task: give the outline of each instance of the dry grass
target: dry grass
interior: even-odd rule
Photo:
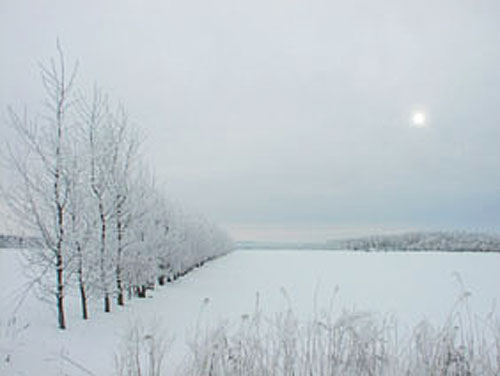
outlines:
[[[115,357],[115,374],[118,376],[161,376],[165,358],[171,340],[163,334],[159,325],[154,323],[146,330],[141,322],[135,322],[127,331],[119,351]]]
[[[323,314],[309,321],[300,321],[290,309],[273,317],[265,317],[257,307],[254,314],[242,317],[236,331],[229,324],[221,325],[204,333],[199,332],[191,345],[191,353],[179,374],[184,375],[242,376],[289,375],[395,375],[455,375],[500,375],[500,318],[493,313],[484,318],[473,315],[469,309],[467,293],[463,291],[446,321],[439,327],[425,321],[418,323],[405,339],[399,338],[397,325],[394,319],[363,312],[345,311],[337,315]]]

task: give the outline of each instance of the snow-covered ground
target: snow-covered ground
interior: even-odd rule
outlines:
[[[478,315],[486,315],[500,299],[500,254],[442,253],[357,253],[322,251],[238,251],[210,263],[179,280],[153,292],[153,298],[132,301],[123,309],[115,309],[111,315],[98,312],[100,301],[93,303],[94,312],[89,322],[80,321],[76,298],[70,299],[68,313],[69,328],[65,333],[56,329],[55,315],[47,305],[29,294],[18,308],[15,304],[22,295],[26,280],[19,262],[19,252],[15,250],[0,250],[0,375],[113,375],[114,361],[128,330],[138,322],[148,331],[171,339],[165,365],[169,374],[182,374],[181,362],[189,350],[188,343],[199,329],[225,321],[238,322],[242,316],[253,312],[258,298],[260,310],[266,314],[285,310],[291,307],[297,316],[306,318],[322,310],[336,311],[353,308],[395,315],[403,331],[423,318],[442,324],[464,288],[471,293],[471,310]]]

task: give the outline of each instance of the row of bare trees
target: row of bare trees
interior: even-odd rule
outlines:
[[[59,328],[66,329],[65,300],[67,294],[79,294],[83,319],[89,318],[88,302],[91,298],[100,297],[105,312],[111,312],[113,297],[118,305],[124,305],[127,297],[144,296],[148,287],[174,279],[207,260],[230,251],[231,243],[226,234],[205,219],[189,214],[167,201],[155,186],[151,174],[140,158],[140,133],[130,122],[123,105],[113,105],[107,95],[95,87],[90,95],[76,88],[76,65],[68,72],[62,49],[58,46],[57,58],[41,66],[41,77],[46,93],[43,113],[35,119],[9,108],[10,123],[16,134],[15,140],[9,146],[6,158],[11,176],[11,184],[3,189],[13,213],[30,233],[39,237],[42,244],[27,252],[27,266],[43,297],[56,304]]]

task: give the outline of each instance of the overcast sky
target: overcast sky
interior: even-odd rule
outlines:
[[[37,64],[55,54],[56,37],[60,39],[69,61],[80,60],[78,83],[87,88],[96,82],[126,106],[133,120],[141,126],[147,136],[144,151],[169,195],[223,223],[237,225],[367,225],[490,228],[500,225],[500,1],[466,0],[373,1],[291,0],[155,0],[141,1],[1,0],[0,7],[0,106],[4,120],[6,105],[36,107],[42,96]],[[412,112],[421,111],[428,117],[425,128],[411,127]],[[9,137],[2,120],[0,134]]]

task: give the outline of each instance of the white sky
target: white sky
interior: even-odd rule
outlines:
[[[95,82],[125,103],[132,117],[148,135],[144,151],[170,195],[226,224],[276,225],[299,224],[384,225],[492,228],[500,223],[500,2],[476,0],[409,1],[253,0],[157,0],[85,1],[1,0],[0,5],[0,107],[4,119],[6,105],[27,106],[35,110],[42,93],[36,62],[45,61],[55,53],[55,40],[59,37],[70,60],[80,60],[79,83],[87,88]],[[430,126],[426,128],[409,127],[413,110],[424,110]],[[0,122],[0,135],[9,138],[4,121]]]

